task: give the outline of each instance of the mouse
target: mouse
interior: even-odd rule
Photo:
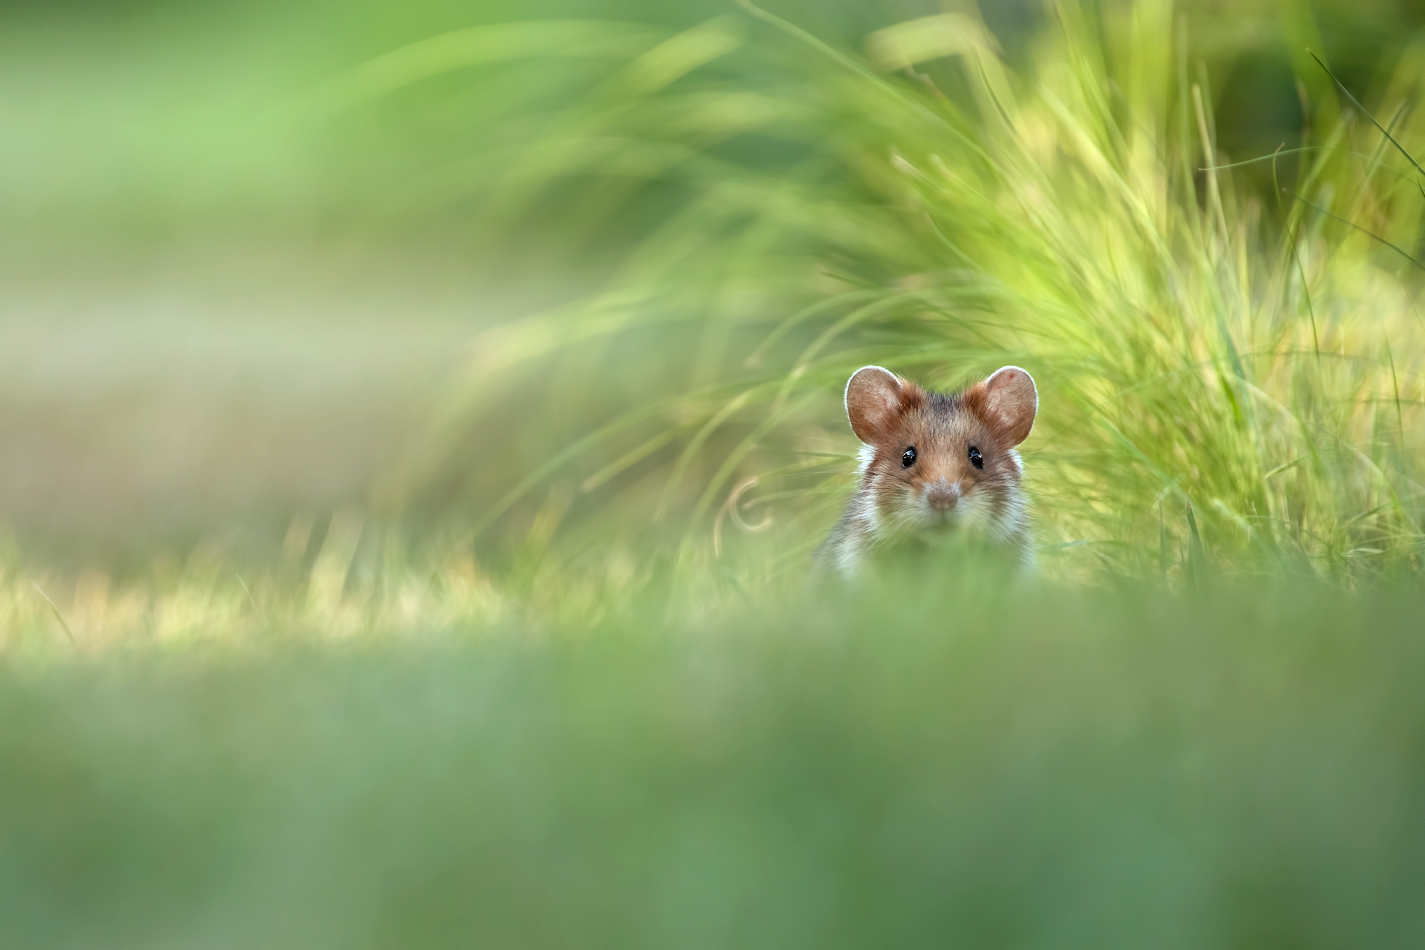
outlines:
[[[842,517],[817,553],[817,564],[849,578],[858,574],[872,550],[901,540],[948,535],[985,542],[1007,553],[1020,570],[1034,570],[1034,547],[1023,484],[1023,464],[1017,448],[1030,434],[1038,411],[1038,391],[1031,374],[1018,366],[1007,366],[953,394],[929,391],[880,366],[868,365],[851,374],[845,389],[845,409],[853,432],[862,443],[857,488]]]

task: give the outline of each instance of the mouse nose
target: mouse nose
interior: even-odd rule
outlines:
[[[926,499],[930,506],[937,511],[947,511],[955,506],[960,496],[959,484],[952,485],[942,480],[931,485],[926,488]]]

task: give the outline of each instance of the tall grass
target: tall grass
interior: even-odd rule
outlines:
[[[1278,158],[1222,155],[1214,145],[1213,94],[1170,3],[1142,0],[1118,8],[1056,4],[1016,70],[972,14],[941,14],[874,33],[860,52],[835,48],[753,5],[652,45],[579,96],[510,131],[514,161],[490,152],[480,178],[488,214],[539,214],[567,229],[638,225],[646,236],[611,268],[605,289],[587,302],[500,328],[476,340],[467,376],[398,486],[426,483],[464,434],[515,412],[543,448],[501,500],[471,518],[477,536],[498,523],[517,536],[543,496],[568,499],[570,550],[597,549],[611,525],[681,525],[681,563],[716,566],[772,513],[754,564],[773,551],[794,571],[848,490],[853,440],[839,412],[840,385],[856,366],[875,361],[933,386],[954,387],[1010,361],[1031,369],[1042,388],[1041,418],[1024,448],[1046,570],[1072,576],[1299,573],[1350,583],[1413,575],[1421,565],[1421,416],[1425,327],[1416,305],[1421,267],[1410,259],[1425,202],[1412,168],[1353,107]],[[1422,63],[1405,56],[1377,105],[1407,149],[1418,137],[1409,98]],[[1240,159],[1259,159],[1282,171],[1277,201],[1245,187]]]
[[[1277,155],[1226,155],[1214,146],[1213,102],[1254,96],[1252,87],[1213,91],[1198,55],[1198,8],[1147,0],[1123,5],[1054,4],[1029,36],[1003,43],[970,11],[884,27],[853,47],[833,44],[749,3],[680,33],[628,18],[535,20],[431,36],[324,80],[283,108],[360,136],[395,131],[411,136],[371,161],[422,172],[385,182],[366,227],[464,219],[490,255],[529,276],[554,259],[600,289],[571,304],[475,334],[463,373],[364,511],[296,518],[280,560],[236,564],[204,547],[129,581],[59,574],[7,553],[1,590],[8,645],[243,639],[263,629],[323,630],[342,636],[499,616],[591,616],[671,577],[725,594],[799,576],[850,489],[855,445],[839,401],[846,374],[868,361],[949,388],[1010,361],[1030,368],[1043,390],[1042,415],[1025,449],[1044,574],[1067,579],[1137,578],[1190,587],[1215,575],[1303,574],[1346,586],[1414,576],[1420,567],[1422,351],[1418,173],[1303,50],[1302,80],[1313,124]],[[1408,151],[1420,140],[1412,105],[1423,60],[1410,49],[1358,93]],[[1284,42],[1311,36],[1307,6],[1290,8]],[[378,181],[360,161],[332,177]],[[421,134],[448,135],[459,148],[442,152]]]

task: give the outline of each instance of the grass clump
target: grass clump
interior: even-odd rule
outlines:
[[[838,51],[755,6],[657,44],[591,95],[550,111],[499,181],[499,193],[532,196],[576,187],[585,203],[557,220],[568,229],[647,214],[653,222],[593,301],[503,327],[481,340],[468,379],[428,444],[437,459],[458,433],[480,425],[511,381],[558,377],[539,435],[560,445],[477,522],[481,531],[551,485],[572,493],[571,530],[587,517],[586,545],[611,523],[679,515],[682,564],[713,567],[748,503],[778,512],[777,549],[797,563],[819,538],[847,486],[851,443],[836,397],[852,369],[876,362],[935,386],[953,387],[1008,362],[1030,368],[1042,387],[1041,419],[1024,449],[1048,571],[1060,575],[1188,578],[1194,550],[1208,570],[1239,574],[1293,572],[1350,584],[1415,575],[1421,564],[1421,416],[1425,325],[1416,308],[1421,269],[1381,241],[1410,248],[1424,202],[1406,164],[1367,122],[1346,120],[1302,143],[1278,200],[1253,190],[1215,146],[1211,88],[1192,67],[1190,38],[1164,0],[1116,6],[1056,5],[1016,71],[980,20],[948,13],[874,33],[861,54]],[[583,391],[605,412],[621,400],[637,409],[594,419],[579,410]],[[1387,88],[1408,89],[1421,64],[1407,55]],[[1408,146],[1418,134],[1408,113],[1392,133]]]

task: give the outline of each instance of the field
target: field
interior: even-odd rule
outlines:
[[[1421,570],[1425,565],[1424,129],[1415,110],[1425,72],[1424,20],[1405,3],[1076,4],[754,3],[307,3],[224,9],[156,2],[0,11],[0,113],[13,138],[0,163],[0,730],[0,942],[7,946],[1417,946],[1425,931],[1414,897],[1422,876]],[[1012,362],[1035,373],[1042,410],[1024,450],[1040,566],[1030,579],[930,546],[887,554],[857,583],[814,576],[808,561],[850,492],[856,445],[840,404],[845,377],[868,362],[950,389]]]

